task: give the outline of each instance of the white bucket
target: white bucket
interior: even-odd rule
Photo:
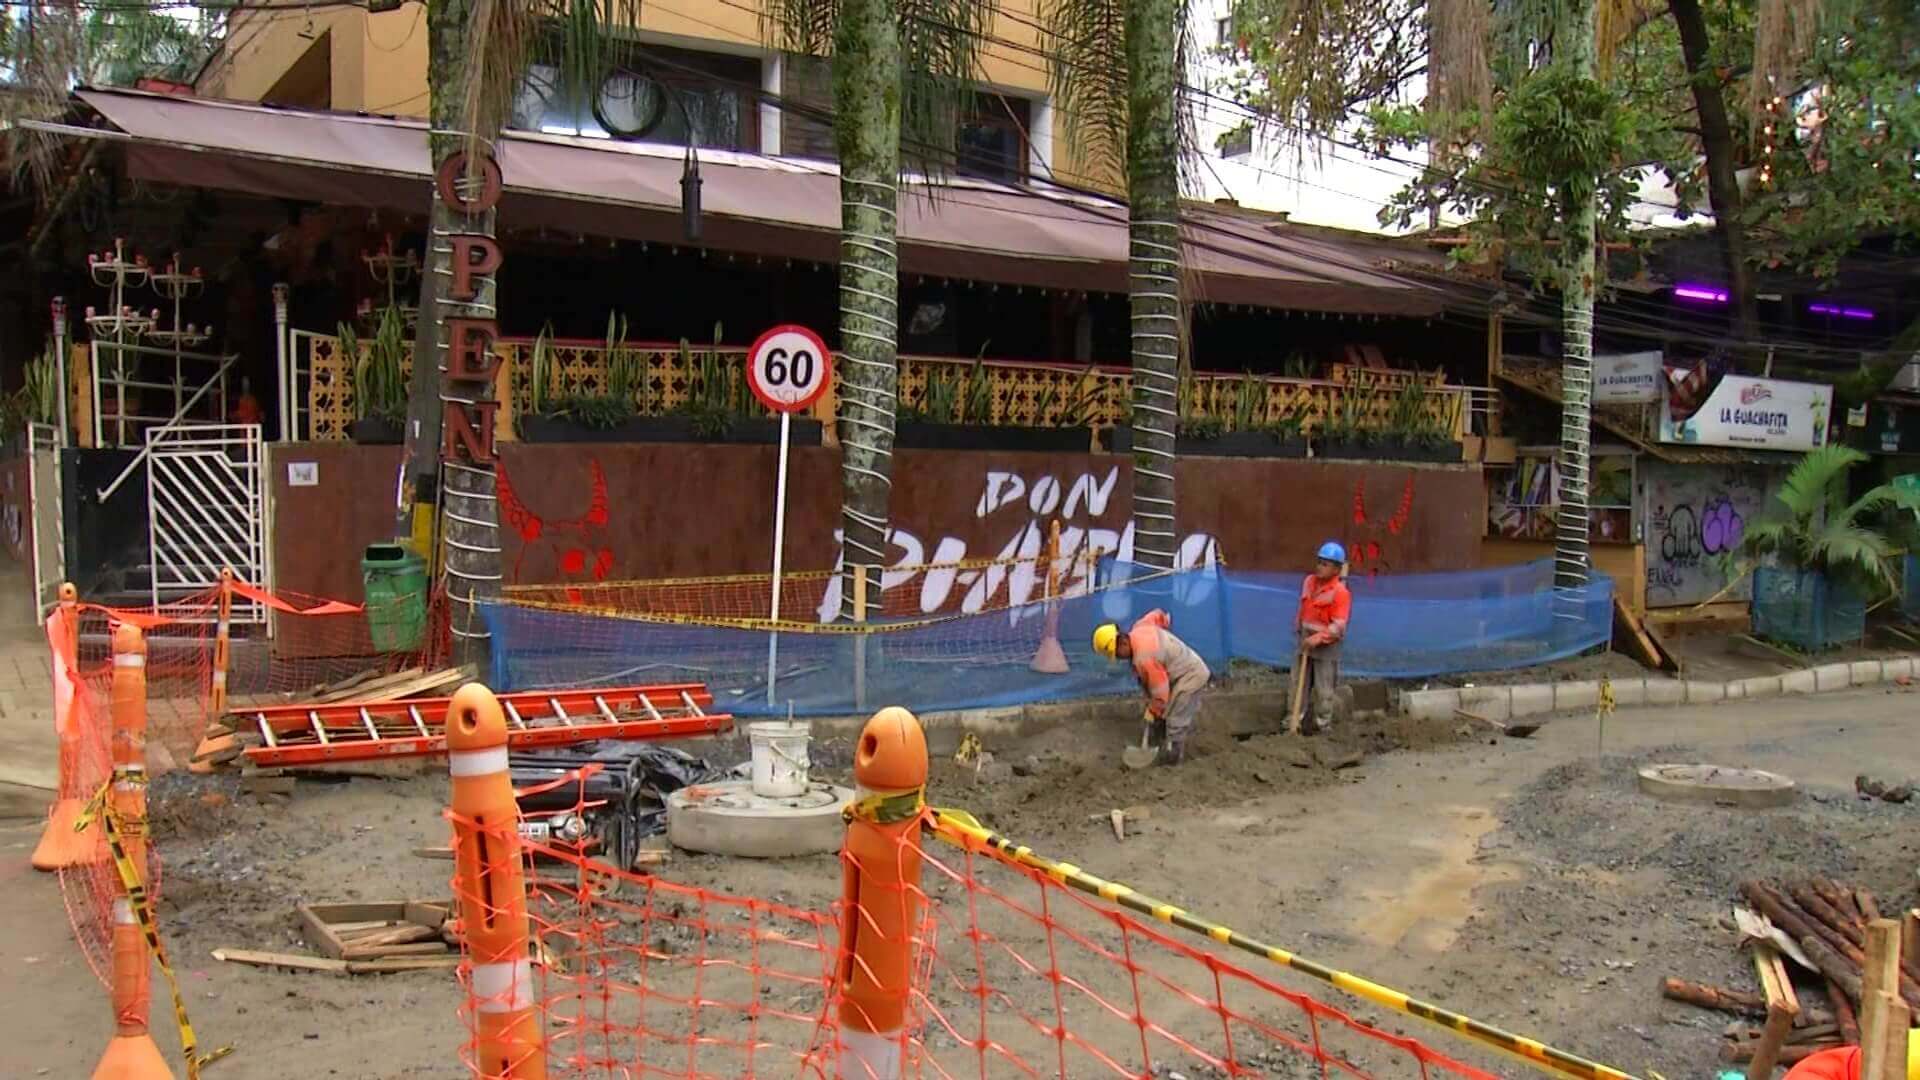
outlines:
[[[751,751],[751,787],[756,795],[769,798],[795,797],[804,794],[808,789],[810,728],[806,722],[766,721],[746,725]]]

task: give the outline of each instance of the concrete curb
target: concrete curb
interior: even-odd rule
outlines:
[[[1819,693],[1880,684],[1915,675],[1920,663],[1914,656],[1895,659],[1833,663],[1777,675],[1718,682],[1654,677],[1613,680],[1612,687],[1617,707],[1690,704],[1769,697],[1785,694]],[[1593,680],[1407,691],[1400,695],[1400,712],[1416,719],[1451,720],[1456,709],[1463,709],[1491,719],[1501,720],[1597,706],[1599,684]]]

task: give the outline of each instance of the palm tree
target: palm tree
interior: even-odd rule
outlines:
[[[492,153],[533,57],[556,47],[572,93],[591,92],[630,46],[626,31],[638,24],[641,0],[428,0],[430,151],[435,174],[458,153],[468,153],[467,181],[478,177],[476,162]],[[444,476],[446,530],[443,537],[457,663],[484,663],[489,641],[477,618],[477,603],[497,593],[501,575],[494,469],[453,463],[441,469],[442,366],[447,316],[493,319],[498,303],[493,274],[473,275],[478,290],[471,301],[455,302],[444,295],[451,272],[451,233],[495,237],[495,212],[468,216],[442,200],[436,188],[432,200],[411,384],[396,529],[401,536],[423,534],[416,522],[431,518],[435,479]],[[482,402],[492,399],[491,386],[474,395]]]
[[[897,397],[897,222],[903,139],[909,162],[934,175],[945,167],[955,111],[978,75],[997,0],[769,0],[761,31],[770,43],[794,53],[832,56],[835,133],[842,201],[838,394],[843,486],[841,559],[849,578],[842,592],[842,615],[853,617],[852,573],[862,565],[872,574],[867,586],[877,596],[879,567],[885,563]]]
[[[1078,119],[1074,151],[1085,162],[1126,180],[1129,208],[1129,276],[1134,474],[1132,489],[1135,559],[1148,566],[1171,570],[1178,551],[1174,470],[1180,360],[1185,334],[1179,218],[1179,163],[1189,143],[1180,113],[1188,6],[1185,0],[1048,0],[1042,12],[1054,48],[1051,81],[1064,110]]]
[[[1885,594],[1900,587],[1897,553],[1889,535],[1873,526],[1873,518],[1889,509],[1920,512],[1920,499],[1907,489],[1890,484],[1879,485],[1850,502],[1846,499],[1846,479],[1850,469],[1869,460],[1866,454],[1845,446],[1827,445],[1809,452],[1794,466],[1759,518],[1746,524],[1727,576],[1730,582],[1739,580],[1762,559],[1770,557],[1795,572],[1812,572],[1865,586],[1869,592]]]

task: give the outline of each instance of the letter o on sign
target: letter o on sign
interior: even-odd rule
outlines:
[[[832,379],[832,356],[821,337],[805,327],[789,324],[775,327],[762,334],[753,344],[748,357],[748,383],[756,397],[773,411],[790,413],[805,411],[825,392]]]

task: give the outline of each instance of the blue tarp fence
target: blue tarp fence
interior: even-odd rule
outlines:
[[[1129,693],[1136,689],[1129,666],[1096,656],[1090,645],[1093,628],[1108,620],[1124,626],[1156,607],[1168,610],[1174,631],[1221,673],[1236,659],[1288,669],[1298,648],[1293,630],[1304,573],[1248,572],[1214,566],[1165,575],[1110,561],[1101,568],[1101,587],[1091,594],[970,615],[870,624],[858,631],[842,626],[777,631],[659,621],[500,602],[481,605],[493,641],[492,684],[500,690],[690,681],[707,684],[719,709],[743,715],[841,715],[897,703],[922,711],[991,707]],[[1353,580],[1354,611],[1341,665],[1349,676],[1409,678],[1533,665],[1567,657],[1611,641],[1612,582],[1603,575],[1582,590],[1554,591],[1551,563],[1544,561],[1514,567]],[[1034,672],[1030,662],[1052,624],[1070,665],[1065,675]],[[775,654],[772,693],[768,689],[769,639]]]

